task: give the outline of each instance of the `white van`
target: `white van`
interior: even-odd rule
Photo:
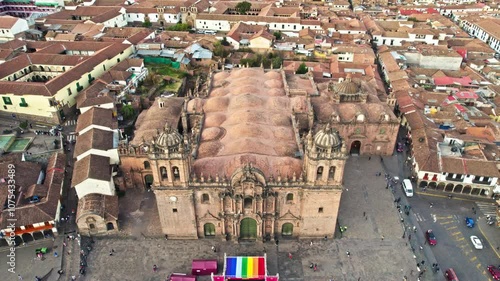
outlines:
[[[411,181],[408,179],[404,179],[402,183],[402,187],[404,192],[407,197],[413,197],[413,187]]]
[[[204,34],[209,35],[215,35],[218,33],[216,31],[212,30],[206,30],[205,29]]]

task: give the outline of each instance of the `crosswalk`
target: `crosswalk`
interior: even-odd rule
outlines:
[[[68,134],[66,138],[68,142],[76,141],[77,136],[75,135],[77,134],[70,134],[69,136]]]
[[[485,215],[496,216],[496,207],[494,203],[476,202],[476,204],[479,210]]]
[[[74,120],[67,120],[64,125],[67,126],[71,126],[76,125],[76,122],[78,121]]]

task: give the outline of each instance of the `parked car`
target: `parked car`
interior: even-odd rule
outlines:
[[[430,229],[426,231],[426,238],[429,244],[433,246],[437,244],[437,240],[432,230]]]
[[[487,268],[488,270],[491,274],[494,280],[500,280],[500,269],[493,265],[489,265]]]
[[[471,236],[470,238],[473,245],[474,245],[475,249],[483,249],[483,245],[480,239],[476,236]]]
[[[445,276],[447,281],[459,281],[459,280],[456,274],[452,268],[450,268],[445,271]]]
[[[475,224],[475,222],[473,218],[467,217],[465,219],[466,226],[470,228],[473,228]]]

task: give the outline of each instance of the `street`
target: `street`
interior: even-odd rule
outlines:
[[[395,198],[401,198],[400,203],[402,207],[407,205],[411,207],[408,217],[403,210],[401,214],[406,227],[406,235],[413,233],[410,241],[418,262],[424,261],[424,266],[429,271],[433,271],[431,265],[436,262],[441,270],[434,275],[441,276],[447,268],[453,268],[461,280],[492,280],[486,267],[491,264],[499,266],[500,262],[497,249],[500,244],[500,236],[497,229],[493,226],[487,226],[485,216],[494,214],[494,205],[484,200],[461,196],[454,194],[449,198],[447,193],[426,191],[416,187],[414,182],[415,195],[410,199],[405,196],[400,184],[395,188],[394,193]],[[405,164],[406,152],[397,154],[399,171],[391,171],[402,179],[409,177],[410,172]],[[426,243],[425,232],[431,228],[437,239],[437,245],[431,246]],[[470,239],[473,234],[482,240],[484,250],[475,249]],[[477,222],[473,228],[466,227],[465,217],[471,217]],[[412,231],[415,225],[416,232]]]

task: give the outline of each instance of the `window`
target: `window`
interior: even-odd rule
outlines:
[[[179,168],[175,166],[172,169],[173,176],[174,180],[179,180],[180,178]]]
[[[294,194],[292,193],[288,193],[286,197],[286,203],[290,204],[293,203],[294,198]]]
[[[2,97],[3,101],[5,105],[12,105],[12,102],[10,98],[8,97]]]
[[[106,67],[107,66],[103,65],[103,70],[106,71]]]
[[[174,208],[172,209],[173,213],[177,213],[177,208]]]
[[[317,168],[317,173],[316,180],[320,180],[322,176],[323,172],[323,167],[321,166]]]
[[[143,166],[144,164],[144,169],[150,169],[150,163],[148,161],[144,161]]]
[[[166,167],[162,166],[161,168],[160,166],[160,175],[162,180],[164,180],[168,179],[168,176]]]
[[[67,88],[68,96],[71,96],[72,94],[71,88]]]
[[[21,103],[19,104],[21,108],[22,107],[27,107],[28,105],[25,100],[25,98],[21,98]]]
[[[323,207],[321,207],[318,209],[318,213],[323,213]]]
[[[333,180],[335,177],[336,168],[335,166],[331,166],[329,170],[329,179]]]
[[[252,204],[253,202],[252,198],[245,198],[244,201],[244,207],[245,209],[249,209],[252,208]]]
[[[204,204],[210,203],[209,202],[210,197],[209,194],[205,193],[201,195],[203,196],[202,197],[201,202]]]
[[[81,92],[79,91],[83,90],[83,86],[81,86],[79,82],[76,83],[77,91],[77,92]]]

